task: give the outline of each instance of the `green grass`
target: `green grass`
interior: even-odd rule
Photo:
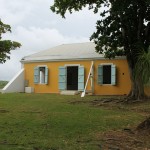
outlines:
[[[65,96],[45,94],[0,94],[0,149],[5,150],[25,150],[29,149],[34,150],[34,149],[41,150],[97,150],[99,149],[98,145],[100,141],[95,141],[97,140],[96,135],[101,132],[104,132],[114,130],[120,130],[127,127],[133,127],[137,125],[145,116],[137,111],[130,110],[128,107],[122,110],[117,108],[109,109],[98,107],[94,107],[84,103],[74,104],[70,104],[70,102],[75,101],[82,100],[79,96]],[[95,96],[87,96],[81,101],[90,101],[99,98]]]
[[[0,89],[2,89],[8,82],[9,81],[0,81]]]

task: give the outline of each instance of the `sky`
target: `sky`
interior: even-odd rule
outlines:
[[[59,15],[54,13],[50,10],[50,6],[55,2],[52,0],[0,0],[0,18],[2,22],[11,26],[12,32],[3,35],[1,39],[8,39],[14,41],[20,42],[22,44],[21,48],[12,51],[10,55],[10,60],[7,60],[5,64],[0,64],[0,80],[5,80],[10,81],[17,72],[21,69],[21,65],[20,61],[22,57],[44,50],[48,49],[55,46],[63,44],[71,43],[88,42],[90,36],[95,30],[96,22],[99,16],[90,11],[86,8],[79,12],[75,12],[72,14],[66,13],[66,19],[64,19]]]

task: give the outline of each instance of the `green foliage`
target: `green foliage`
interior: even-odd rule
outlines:
[[[10,51],[20,47],[22,45],[19,43],[14,41],[6,40],[1,40],[2,38],[2,34],[4,34],[8,32],[11,32],[11,28],[10,25],[4,24],[0,19],[0,63],[4,63],[6,60],[10,58],[9,53],[10,55]]]
[[[9,81],[0,81],[0,89],[2,89],[8,82]]]
[[[55,0],[54,3],[53,7],[52,5],[51,8],[52,11],[58,13],[56,14],[61,14],[62,17],[66,17],[65,16],[66,11],[69,11],[71,14],[73,9],[74,10],[77,11],[82,10],[83,7],[87,7],[86,6],[88,3],[91,7],[96,1],[97,0]]]
[[[97,21],[96,30],[91,37],[91,41],[93,39],[96,44],[96,46],[97,52],[101,53],[105,53],[106,57],[110,58],[114,58],[116,56],[120,56],[125,55],[130,57],[131,60],[135,58],[131,58],[141,47],[142,47],[146,52],[150,43],[150,0],[143,0],[145,1],[137,0],[132,0],[128,1],[128,0],[124,1],[120,0],[77,0],[76,1],[72,0],[54,0],[54,5],[50,7],[52,11],[61,14],[63,18],[65,14],[68,10],[71,14],[73,10],[77,11],[82,10],[83,7],[89,6],[89,9],[94,9],[94,12],[97,13],[100,11],[100,15],[102,19]],[[101,11],[102,6],[104,11]],[[122,49],[118,49],[118,47],[120,48]]]
[[[141,53],[140,51],[137,57],[138,60],[135,67],[135,77],[138,78],[140,76],[142,76],[143,83],[144,83],[148,85],[150,81],[150,48],[149,51],[147,53],[143,50],[141,50]]]
[[[94,107],[89,104],[91,103],[84,103],[86,102],[102,98],[97,96],[87,96],[83,99],[79,96],[68,96],[49,94],[0,94],[0,132],[1,130],[0,139],[0,149],[5,150],[23,150],[27,149],[54,150],[96,150],[100,148],[97,145],[101,144],[101,142],[97,140],[97,134],[104,132],[109,132],[113,130],[121,130],[126,127],[131,127],[136,126],[139,122],[145,118],[143,115],[143,111],[139,111],[135,107],[135,113],[132,108],[127,108],[126,109],[124,105],[123,111],[120,106],[119,109],[114,107],[110,108],[102,107]],[[139,109],[145,108],[145,112],[149,112],[150,106],[149,104]],[[82,103],[78,103],[79,100]]]

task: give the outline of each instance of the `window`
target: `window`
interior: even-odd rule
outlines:
[[[116,85],[116,66],[112,64],[111,65],[109,64],[105,64],[103,65],[99,65],[98,68],[98,84],[107,84]]]
[[[40,66],[39,68],[38,66],[34,68],[34,83],[37,84],[48,84],[48,68],[44,66]]]
[[[39,80],[40,84],[44,84],[45,82],[45,67],[39,67],[40,75],[40,82]]]

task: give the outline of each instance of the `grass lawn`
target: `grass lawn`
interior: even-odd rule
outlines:
[[[81,100],[80,96],[64,96],[60,95],[40,94],[0,94],[0,149],[5,150],[100,150],[103,145],[104,141],[99,138],[100,134],[112,131],[120,131],[126,128],[133,128],[149,115],[150,111],[146,113],[142,110],[150,110],[150,103],[145,103],[140,105],[136,105],[128,106],[125,105],[117,107],[99,107],[91,105],[91,103],[83,103],[92,101],[96,99],[101,99],[97,96],[87,96]],[[79,101],[81,103],[74,103]]]

